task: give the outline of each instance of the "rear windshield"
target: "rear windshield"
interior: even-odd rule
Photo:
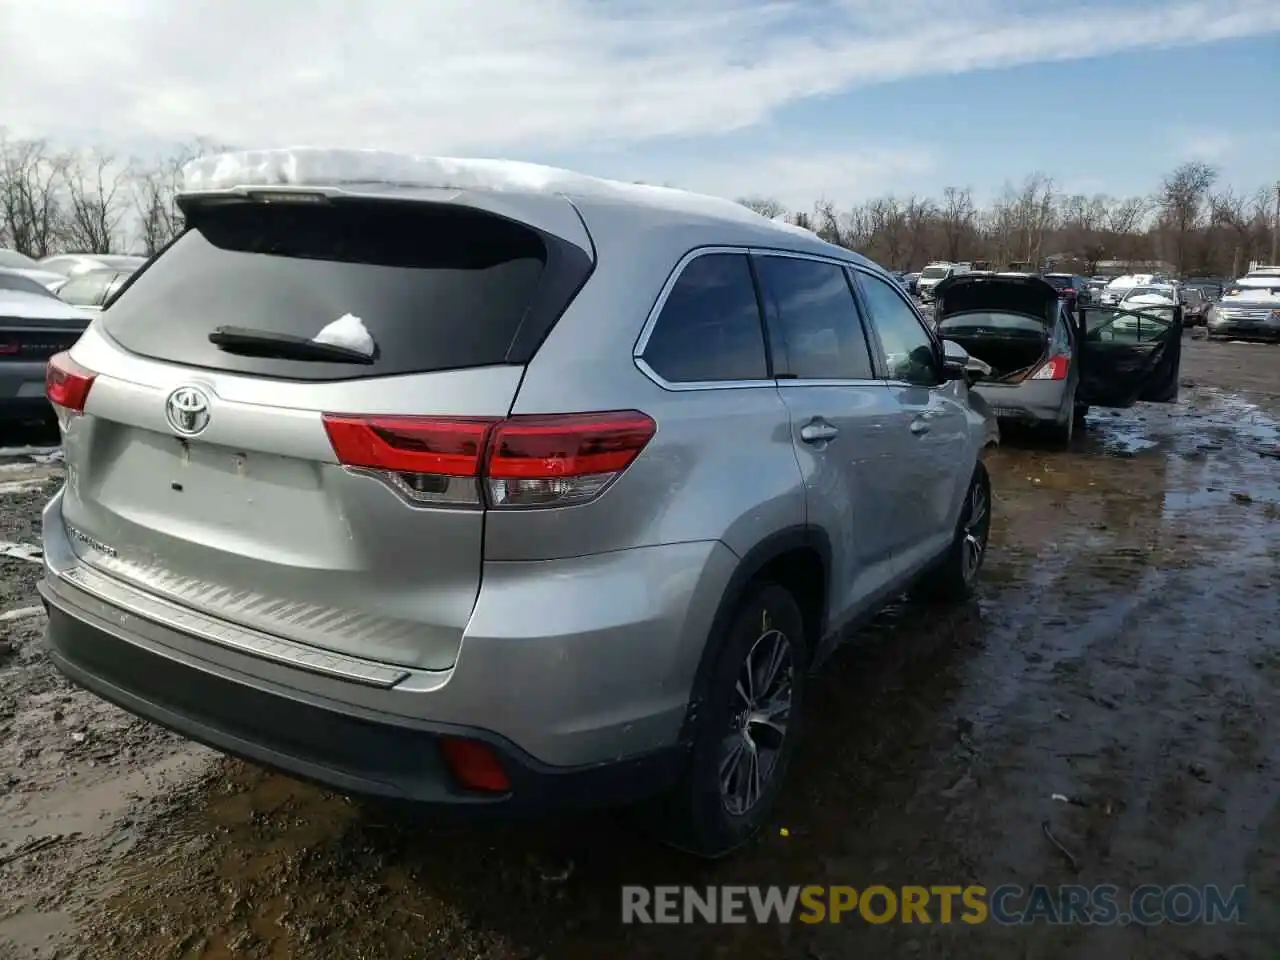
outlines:
[[[1071,276],[1044,275],[1044,279],[1053,286],[1060,289],[1071,286]]]
[[[947,276],[949,268],[941,267],[926,267],[919,276],[922,278],[930,279],[941,278]]]
[[[128,350],[144,356],[190,366],[301,380],[353,379],[526,361],[591,270],[589,257],[575,247],[508,220],[462,208],[422,204],[357,201],[267,204],[237,201],[193,210],[187,231],[155,261],[139,272],[104,314],[104,330]],[[310,340],[331,323],[357,317],[375,344],[372,363],[356,363],[251,355],[214,346],[208,336],[222,326],[271,336]]]
[[[1029,336],[1039,338],[1044,337],[1046,332],[1045,322],[1036,318],[1014,313],[976,311],[955,315],[944,319],[938,326],[939,333],[946,333],[1020,338]]]

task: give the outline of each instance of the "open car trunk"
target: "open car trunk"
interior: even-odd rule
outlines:
[[[1056,317],[1058,292],[1040,277],[988,275],[961,275],[939,284],[936,317],[939,336],[963,346],[970,354],[993,366],[990,382],[1016,383],[1029,375],[1048,356],[1051,334]]]
[[[967,321],[968,316],[953,318],[955,324],[939,326],[940,336],[963,346],[970,355],[982,360],[992,367],[992,374],[984,378],[988,382],[1016,383],[1030,375],[1047,357],[1049,341],[1047,330],[1039,334],[1032,331],[1023,332],[992,327],[987,330],[959,325]],[[990,315],[968,315],[976,318]]]

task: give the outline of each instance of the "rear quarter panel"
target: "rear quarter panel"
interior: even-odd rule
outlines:
[[[487,518],[485,556],[493,560],[552,559],[642,546],[717,539],[741,556],[773,532],[805,523],[804,491],[791,443],[788,413],[772,381],[741,388],[708,390],[667,390],[652,381],[634,365],[633,348],[664,285],[681,256],[691,248],[726,242],[724,233],[681,226],[637,230],[633,222],[613,229],[614,218],[588,219],[598,250],[598,268],[527,368],[512,413],[524,414],[637,409],[656,419],[658,432],[640,457],[598,500],[582,506],[541,511],[490,511]]]

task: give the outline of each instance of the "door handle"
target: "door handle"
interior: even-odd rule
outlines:
[[[916,418],[910,425],[910,431],[915,435],[920,436],[928,433],[931,428],[929,423],[924,418]]]
[[[818,417],[801,427],[800,434],[801,439],[808,443],[819,443],[831,440],[838,436],[839,430],[834,426]]]

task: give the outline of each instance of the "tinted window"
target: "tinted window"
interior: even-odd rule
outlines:
[[[463,208],[414,203],[344,202],[329,204],[265,204],[246,202],[199,209],[187,218],[189,229],[124,290],[104,317],[107,331],[127,349],[145,356],[191,366],[302,380],[336,380],[525,362],[590,272],[590,259],[583,251],[509,220]],[[246,329],[269,338],[306,341],[348,314],[358,318],[376,345],[370,364],[283,358],[264,349],[216,347],[208,336],[222,326]]]
[[[940,380],[933,341],[906,300],[888,282],[864,273],[858,273],[858,281],[865,298],[886,359],[888,379],[932,385]]]
[[[762,379],[768,376],[759,308],[746,254],[706,254],[687,263],[669,293],[643,353],[643,359],[660,376],[670,382],[728,381]]]
[[[115,274],[110,272],[105,274],[94,272],[74,277],[59,288],[57,296],[68,303],[79,306],[96,306],[101,303],[107,283]]]
[[[864,332],[853,295],[843,267],[835,264],[776,256],[762,256],[756,262],[771,325],[777,324],[776,334],[784,349],[785,371],[796,377],[810,379],[872,379],[874,374]]]
[[[1044,278],[1047,282],[1056,288],[1063,289],[1072,285],[1071,278],[1066,276],[1046,275]]]

